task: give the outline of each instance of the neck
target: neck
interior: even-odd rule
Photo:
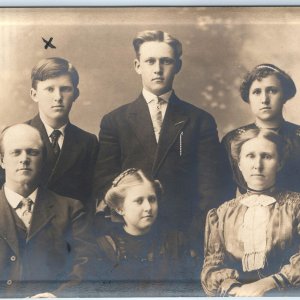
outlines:
[[[282,114],[280,117],[270,120],[261,120],[257,118],[256,117],[255,123],[257,127],[265,129],[276,129],[280,127],[284,121]]]
[[[158,97],[167,93],[173,90],[173,88],[169,89],[169,90],[157,92],[151,91],[150,92],[147,88],[143,87],[143,89],[152,94]]]
[[[123,227],[125,231],[126,232],[131,235],[134,236],[140,236],[145,234],[148,233],[151,227],[147,227],[145,230],[138,229],[140,230],[132,228],[127,226],[128,225],[124,225],[124,227]]]
[[[65,125],[69,122],[69,118],[68,117],[57,119],[51,119],[47,117],[43,114],[40,112],[41,119],[49,126],[54,129],[58,129]]]
[[[247,192],[257,194],[265,194],[272,193],[275,189],[275,185],[273,185],[265,189],[259,189],[259,190],[248,187],[247,190]]]
[[[30,184],[24,183],[20,184],[16,184],[9,182],[5,182],[6,187],[18,194],[24,197],[28,197],[37,187],[37,185],[35,184]]]

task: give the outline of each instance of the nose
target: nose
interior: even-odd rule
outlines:
[[[154,68],[155,75],[156,74],[161,74],[162,72],[162,65],[160,61],[159,60],[155,63]]]
[[[147,211],[151,211],[152,207],[148,199],[145,199],[144,203],[143,201],[144,206],[144,210]]]
[[[19,162],[22,164],[28,164],[29,162],[29,157],[26,151],[22,151],[20,154],[19,158]]]
[[[54,100],[58,102],[60,102],[62,99],[62,94],[60,90],[61,89],[55,89],[54,94]]]
[[[259,171],[262,171],[263,165],[262,159],[261,157],[257,157],[254,161],[253,164],[253,168]]]
[[[268,93],[264,92],[262,92],[261,97],[262,97],[261,100],[262,104],[269,104],[270,102],[269,96]]]

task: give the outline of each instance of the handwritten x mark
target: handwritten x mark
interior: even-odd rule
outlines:
[[[48,40],[50,41],[48,41],[42,37],[42,41],[43,40],[45,44],[44,48],[47,49],[49,47],[55,49],[56,47],[51,43],[53,39],[52,37]]]

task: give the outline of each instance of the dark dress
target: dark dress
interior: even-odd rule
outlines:
[[[190,255],[188,246],[183,235],[177,231],[170,231],[160,230],[159,226],[155,224],[148,233],[140,236],[134,236],[127,233],[123,228],[123,224],[119,223],[115,223],[110,229],[109,233],[97,237],[97,242],[103,257],[103,266],[100,277],[102,281],[110,280],[114,281],[131,282],[135,284],[142,284],[155,282],[191,280],[195,276],[191,272],[195,267],[195,263]]]
[[[290,152],[288,157],[282,170],[278,173],[277,178],[277,186],[290,191],[300,192],[300,126],[286,121],[285,120],[278,129],[273,129],[285,138],[289,145]],[[245,193],[247,188],[243,177],[238,167],[238,163],[232,158],[231,151],[231,143],[234,138],[239,135],[242,134],[249,129],[254,129],[258,128],[255,123],[254,123],[238,128],[226,134],[222,140],[223,147],[225,147],[233,172],[234,179],[241,193]]]

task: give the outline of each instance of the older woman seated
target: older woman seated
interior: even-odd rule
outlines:
[[[276,187],[276,177],[283,165],[287,147],[282,137],[269,129],[251,129],[236,137],[232,145],[232,155],[237,161],[248,188],[247,193],[225,203],[217,209],[212,209],[208,214],[206,224],[205,251],[205,259],[201,277],[202,286],[208,295],[255,296],[262,296],[273,289],[284,290],[300,285],[300,194],[283,190]]]

